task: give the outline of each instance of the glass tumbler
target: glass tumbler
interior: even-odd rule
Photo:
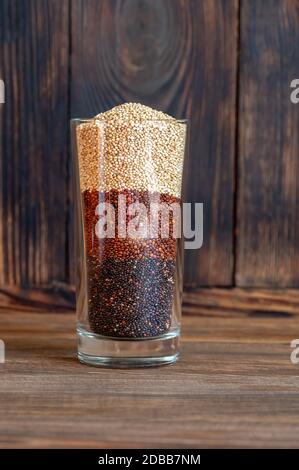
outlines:
[[[183,248],[181,212],[183,171],[186,147],[187,121],[171,119],[110,122],[95,118],[91,119],[72,119],[71,124],[72,146],[75,192],[75,226],[78,357],[82,363],[98,366],[131,367],[160,365],[175,362],[179,354],[180,327],[183,283]]]

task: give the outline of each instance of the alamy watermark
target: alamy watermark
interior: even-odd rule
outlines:
[[[5,361],[5,345],[4,341],[0,339],[0,364],[3,364]]]
[[[295,104],[299,103],[299,79],[293,79],[290,84],[290,88],[293,90],[290,95],[290,101],[294,104]]]
[[[102,239],[108,238],[149,239],[166,239],[171,238],[176,239],[184,237],[184,245],[185,249],[197,249],[201,247],[203,243],[203,203],[185,203],[181,204],[177,202],[170,203],[160,202],[155,198],[146,205],[141,202],[134,202],[130,204],[126,204],[126,196],[120,193],[118,196],[117,208],[111,202],[100,202],[95,209],[95,214],[98,218],[95,227],[95,234],[97,238]]]
[[[294,365],[299,363],[299,339],[296,339],[292,340],[290,345],[292,349],[291,355],[290,356],[290,360],[293,365],[294,363]]]
[[[4,82],[1,78],[0,81],[0,104],[4,104],[5,100],[5,87]]]

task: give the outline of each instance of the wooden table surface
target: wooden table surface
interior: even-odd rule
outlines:
[[[235,447],[299,447],[299,366],[290,363],[290,341],[299,336],[299,323],[296,316],[264,315],[260,316],[220,314],[195,316],[187,314],[183,320],[183,341],[181,358],[176,365],[148,369],[116,370],[95,368],[82,365],[76,360],[75,317],[70,313],[10,313],[0,312],[0,336],[6,343],[6,363],[0,365],[0,447],[109,448],[153,448],[192,447],[196,448]]]

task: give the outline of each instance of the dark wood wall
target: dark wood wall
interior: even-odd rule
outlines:
[[[55,289],[74,284],[72,245],[73,229],[72,217],[73,203],[70,173],[68,120],[72,117],[87,117],[125,101],[140,101],[179,117],[191,117],[189,201],[204,202],[204,242],[202,250],[186,252],[186,281],[187,288],[207,287],[299,287],[299,166],[298,153],[299,107],[290,102],[290,81],[299,77],[299,0],[0,0],[0,76],[6,84],[6,103],[1,107],[0,228],[0,283],[2,290],[17,295],[18,288]]]

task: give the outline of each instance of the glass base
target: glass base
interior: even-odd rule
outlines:
[[[179,355],[179,340],[180,332],[179,328],[172,329],[167,333],[158,337],[148,339],[127,339],[102,336],[86,330],[80,326],[77,330],[78,338],[78,358],[82,363],[94,366],[119,367],[127,368],[136,367],[143,367],[164,365],[174,363],[177,359]]]

